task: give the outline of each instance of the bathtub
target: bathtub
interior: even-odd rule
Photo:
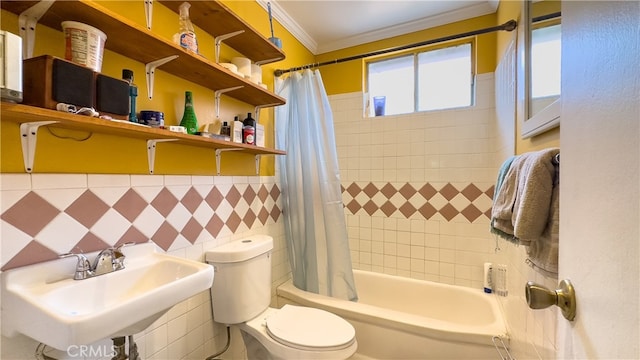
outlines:
[[[289,281],[277,287],[278,305],[291,304],[320,308],[336,314],[347,320],[355,327],[358,344],[357,354],[362,358],[385,359],[499,359],[500,355],[491,338],[498,336],[508,345],[507,328],[495,295],[486,294],[480,290],[365,271],[353,270],[359,298],[358,303],[327,297],[299,290]]]

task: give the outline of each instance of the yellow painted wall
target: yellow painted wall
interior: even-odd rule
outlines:
[[[112,173],[148,174],[146,141],[94,133],[88,141],[78,141],[57,138],[47,131],[39,131],[38,136],[38,150],[34,166],[35,172]],[[137,110],[160,110],[165,112],[165,125],[177,125],[180,121],[184,105],[184,91],[193,91],[196,115],[201,126],[215,121],[214,94],[212,90],[191,83],[162,71],[160,66],[156,72],[154,94],[151,100],[146,96],[145,68],[143,64],[107,50],[104,55],[102,73],[120,79],[122,68],[132,69],[139,91]],[[158,144],[155,168],[155,174],[215,174],[215,150],[174,144]],[[287,56],[285,60],[263,66],[263,81],[273,90],[273,69],[283,67],[289,67],[314,61],[314,56],[276,22],[275,30],[283,40],[283,50]],[[0,171],[5,172],[24,172],[19,137],[18,124],[2,122],[1,134],[2,153],[0,157]],[[266,37],[270,36],[267,12],[254,1],[223,1],[227,6]],[[42,25],[37,25],[34,57],[45,54],[64,57],[64,38],[62,33]],[[152,32],[169,40],[178,29],[178,15],[155,1]],[[255,175],[255,164],[253,155],[234,153],[225,153],[222,158],[222,175]],[[143,1],[101,1],[101,5],[141,25],[146,26]],[[221,99],[220,116],[222,120],[232,120],[234,115],[240,114],[242,119],[255,107],[223,95]],[[200,53],[208,59],[214,59],[214,38],[196,27]],[[274,147],[273,128],[273,109],[261,109],[260,123],[265,125],[266,147]],[[17,16],[2,10],[2,29],[18,34]],[[274,156],[262,156],[260,175],[274,175]],[[54,131],[58,135],[81,140],[89,134],[59,130]],[[220,61],[224,62],[239,54],[223,44]]]
[[[453,35],[496,25],[495,13],[463,21],[453,23],[369,43],[318,55],[316,61],[321,62],[402,46],[421,42],[432,39]],[[328,94],[334,94],[363,91],[364,81],[364,60],[355,60],[347,62],[325,66],[320,68],[324,83]],[[475,36],[476,62],[476,74],[493,72],[496,66],[495,57],[496,33]]]

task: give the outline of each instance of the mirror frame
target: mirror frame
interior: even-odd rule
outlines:
[[[560,125],[560,120],[561,98],[559,98],[551,104],[537,113],[533,116],[529,116],[530,112],[531,67],[530,54],[531,56],[531,33],[532,27],[531,8],[532,0],[525,0],[522,2],[521,19],[518,34],[518,72],[517,76],[518,82],[518,119],[521,119],[521,135],[524,140],[547,131]]]

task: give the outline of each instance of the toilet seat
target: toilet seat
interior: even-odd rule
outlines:
[[[352,325],[340,317],[327,311],[313,308],[290,305],[286,305],[266,318],[266,331],[276,341],[284,345],[301,350],[316,351],[326,351],[343,349],[352,345],[355,340],[355,330]]]

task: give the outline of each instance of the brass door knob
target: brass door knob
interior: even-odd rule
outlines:
[[[546,288],[531,281],[527,282],[525,289],[526,300],[531,309],[543,309],[552,305],[556,305],[561,308],[562,313],[565,318],[570,321],[574,320],[576,313],[576,301],[574,288],[569,280],[565,279],[560,282],[558,287],[559,288],[553,291]]]

